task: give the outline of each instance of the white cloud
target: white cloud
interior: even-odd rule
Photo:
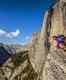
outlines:
[[[5,35],[6,32],[4,30],[0,29],[0,36],[3,35]]]
[[[20,34],[20,30],[18,29],[14,32],[8,32],[4,30],[0,29],[0,36],[2,36],[10,38],[16,37]]]
[[[17,28],[16,32],[11,32],[8,34],[12,36],[10,37],[16,37],[20,34],[20,30],[18,29]]]

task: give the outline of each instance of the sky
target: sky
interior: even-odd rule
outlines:
[[[49,7],[55,3],[55,0],[0,0],[0,42],[6,43],[7,45],[7,43],[16,44],[21,44],[26,42],[30,40],[29,39],[31,38],[33,32],[37,32],[41,30],[42,25],[44,17],[45,12],[49,9]]]

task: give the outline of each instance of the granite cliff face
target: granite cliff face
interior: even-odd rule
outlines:
[[[66,36],[66,30],[65,26],[66,27],[65,23],[66,19],[65,17],[66,17],[65,13],[66,9],[66,1],[64,0],[57,0],[57,3],[46,12],[44,17],[43,26],[41,30],[40,34],[38,38],[37,44],[35,44],[35,49],[34,54],[36,55],[32,55],[35,57],[29,60],[31,61],[31,62],[35,71],[41,76],[40,79],[43,80],[66,80],[66,71],[65,73],[66,67],[66,61],[65,63],[66,57],[66,52],[63,51],[65,50],[58,49],[56,48],[52,45],[47,45],[49,44],[48,41],[48,37],[51,36],[55,35],[62,34]]]
[[[65,26],[66,20],[65,21],[66,17],[66,14],[65,16],[66,8],[66,1],[64,0],[57,0],[57,3],[48,10],[45,14],[43,23],[41,31],[36,33],[33,33],[32,42],[31,41],[29,46],[28,44],[29,48],[28,46],[29,49],[24,50],[24,49],[17,52],[17,54],[13,55],[12,56],[8,58],[6,62],[0,66],[0,80],[66,80],[66,52],[64,50],[53,47],[55,46],[49,45],[48,38],[50,36],[51,36],[59,34],[64,34],[66,37],[66,24]]]

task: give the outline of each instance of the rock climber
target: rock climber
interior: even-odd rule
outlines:
[[[49,36],[49,40],[50,44],[58,48],[64,49],[65,51],[66,47],[66,37],[63,35],[58,35],[50,37]]]

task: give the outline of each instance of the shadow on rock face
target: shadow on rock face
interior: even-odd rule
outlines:
[[[8,59],[10,57],[11,57],[12,54],[9,53],[8,49],[6,49],[2,46],[0,46],[0,65],[4,64]]]

